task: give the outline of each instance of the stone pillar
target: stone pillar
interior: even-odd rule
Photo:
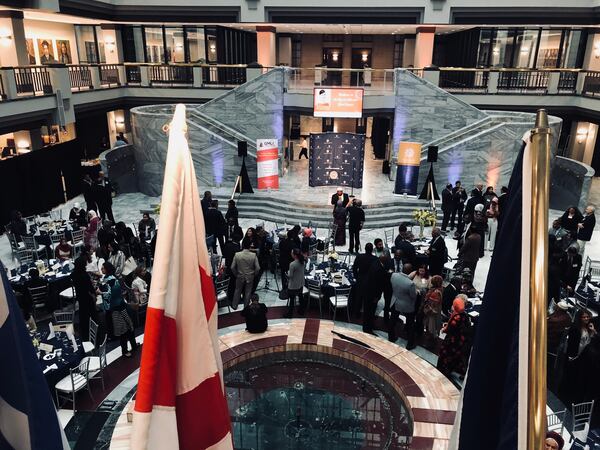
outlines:
[[[432,67],[424,69],[423,74],[423,78],[436,86],[439,86],[440,74],[439,68],[435,67]]]
[[[193,87],[198,87],[198,88],[202,87],[203,82],[202,73],[202,67],[200,66],[193,66],[192,70],[193,74]]]
[[[0,68],[0,76],[2,81],[5,97],[8,100],[16,99],[18,97],[17,90],[16,82],[14,73],[14,69],[10,67]]]
[[[497,71],[491,71],[489,72],[488,83],[488,93],[491,94],[495,94],[498,92],[499,72]]]
[[[249,64],[246,69],[246,80],[247,82],[260,76],[263,72],[263,68],[260,64],[256,65]]]
[[[257,55],[258,63],[264,67],[272,67],[276,65],[276,31],[275,27],[269,26],[256,26],[257,34]]]
[[[146,87],[150,86],[150,84],[149,65],[140,65],[140,78],[141,81],[139,86]]]
[[[75,122],[75,118],[74,109],[71,100],[72,94],[68,69],[64,64],[50,64],[48,68],[49,73],[53,90],[56,94],[59,90],[62,101],[59,105],[57,97],[57,108],[61,106],[64,108],[64,118],[58,110],[53,114],[54,123],[65,125],[69,123]]]
[[[291,59],[292,47],[291,36],[278,36],[278,41],[277,64],[282,65],[291,66],[292,57]]]
[[[99,89],[103,86],[101,86],[100,74],[98,65],[90,65],[89,67],[93,89]]]
[[[560,75],[560,72],[550,72],[549,74],[548,83],[547,94],[557,94],[558,92],[558,87]]]
[[[435,27],[419,27],[417,30],[415,45],[414,58],[413,66],[416,68],[422,68],[432,64],[432,60],[434,45],[435,31]]]
[[[34,60],[30,61],[27,50],[23,20],[23,11],[3,10],[0,13],[0,65],[5,67],[18,66],[25,66],[35,64]],[[33,49],[31,51],[33,55]]]

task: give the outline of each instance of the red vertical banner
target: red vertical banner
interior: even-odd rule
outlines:
[[[257,139],[257,152],[256,156],[257,160],[257,179],[258,189],[279,189],[279,179],[278,162],[279,158],[278,141],[277,139]]]

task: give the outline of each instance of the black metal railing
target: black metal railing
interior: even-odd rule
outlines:
[[[79,91],[83,89],[93,89],[92,77],[91,73],[90,66],[84,65],[72,65],[68,67],[71,89]]]
[[[600,96],[600,72],[588,72],[585,76],[582,92],[583,95],[592,96]]]
[[[489,75],[489,71],[474,70],[468,71],[450,70],[448,71],[440,71],[440,77],[439,86],[450,92],[478,92],[483,93],[487,92],[488,87]]]
[[[193,68],[190,66],[164,65],[154,65],[149,67],[149,81],[151,85],[189,85],[193,84]]]
[[[246,67],[234,67],[212,66],[202,66],[202,80],[204,85],[240,85],[246,82]]]
[[[510,91],[533,92],[545,93],[547,91],[550,71],[538,71],[534,70],[532,71],[503,71],[499,72],[498,87],[498,91]]]
[[[98,66],[100,75],[100,81],[101,85],[110,87],[113,86],[120,86],[120,80],[118,68],[118,65],[112,64],[101,64]]]
[[[125,69],[126,79],[127,84],[141,84],[141,71],[140,66],[125,65]]]
[[[48,68],[41,66],[29,66],[27,67],[15,67],[14,72],[17,94],[34,96],[51,94],[53,91],[49,71],[48,73]]]
[[[578,77],[578,72],[574,71],[561,71],[559,75],[559,79],[557,88],[559,93],[574,93],[576,90],[577,81]]]

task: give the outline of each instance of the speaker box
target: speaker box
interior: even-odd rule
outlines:
[[[239,157],[243,157],[247,156],[247,141],[238,141],[238,155]]]
[[[390,163],[388,160],[384,160],[383,162],[382,169],[382,173],[385,174],[390,174]]]
[[[428,151],[427,162],[433,163],[438,161],[438,146],[430,146],[428,147]]]

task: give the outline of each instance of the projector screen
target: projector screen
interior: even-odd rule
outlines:
[[[314,88],[314,117],[321,117],[358,118],[362,118],[363,100],[363,89],[359,88]]]

